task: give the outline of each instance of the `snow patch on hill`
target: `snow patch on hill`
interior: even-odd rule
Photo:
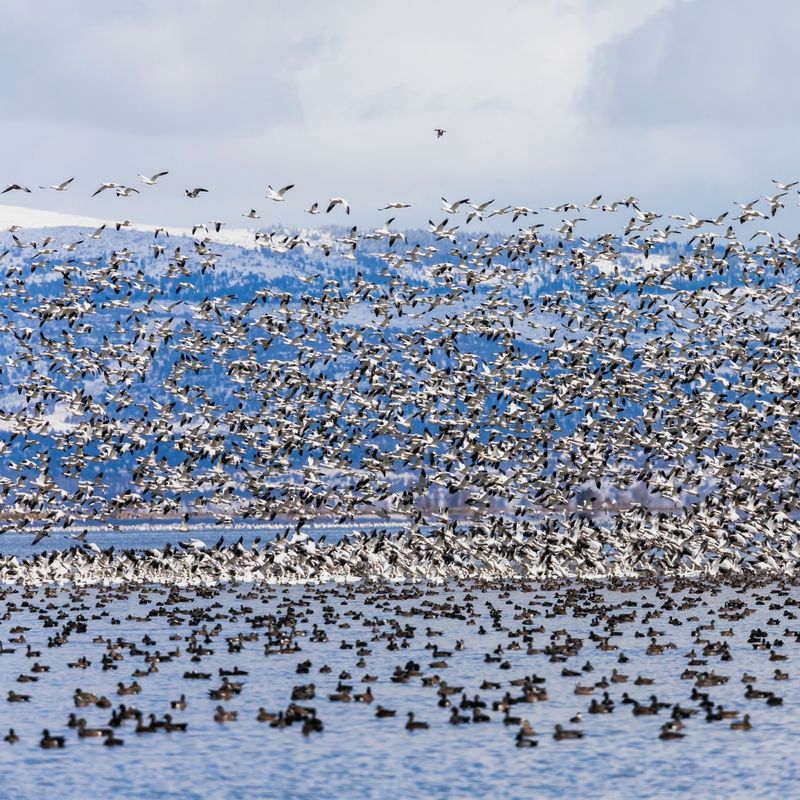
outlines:
[[[53,228],[74,228],[95,230],[103,225],[112,228],[119,222],[124,221],[82,216],[41,209],[35,209],[10,205],[0,205],[0,230],[18,226],[23,230],[35,230]],[[223,228],[218,233],[214,233],[214,239],[216,243],[247,248],[256,248],[254,230],[242,228]],[[125,226],[125,230],[149,233],[154,233],[160,225],[133,222]],[[168,228],[170,235],[180,237],[192,237],[191,228]],[[197,235],[203,235],[202,231]]]

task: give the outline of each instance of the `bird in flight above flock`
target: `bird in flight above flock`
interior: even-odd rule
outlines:
[[[58,184],[54,184],[47,186],[40,186],[40,188],[45,189],[50,189],[61,192],[66,190],[70,184],[74,181],[74,177],[72,177],[67,180],[63,182]]]
[[[267,198],[277,202],[283,202],[285,199],[285,194],[294,187],[294,184],[290,184],[276,190],[270,185],[268,185],[268,192],[266,196]]]
[[[92,195],[93,197],[108,189],[115,189],[121,188],[121,184],[113,182],[103,182],[99,187]]]
[[[170,172],[166,171],[162,171],[148,177],[139,173],[139,177],[142,183],[146,185],[155,185],[160,177],[166,176]]]
[[[330,213],[336,205],[342,205],[349,216],[350,212],[350,206],[348,202],[344,198],[340,197],[335,197],[329,199],[329,204],[326,210],[326,213]]]

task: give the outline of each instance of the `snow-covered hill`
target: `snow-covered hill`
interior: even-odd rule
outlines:
[[[117,223],[126,221],[126,218],[110,219],[83,216],[48,210],[9,205],[0,205],[0,230],[18,226],[23,230],[60,229],[82,229],[95,230],[104,225],[111,230]],[[247,248],[255,248],[254,229],[223,227],[215,236],[215,241],[221,244]],[[162,226],[153,224],[129,221],[124,230],[132,232],[153,233]],[[171,236],[188,237],[193,236],[190,228],[173,228],[168,230]]]

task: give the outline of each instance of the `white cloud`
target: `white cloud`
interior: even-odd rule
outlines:
[[[243,211],[256,206],[265,224],[309,222],[301,210],[311,202],[340,194],[352,201],[354,220],[363,225],[383,220],[376,207],[393,198],[415,203],[401,218],[414,226],[438,212],[439,197],[457,195],[533,206],[633,192],[664,211],[727,207],[729,201],[763,190],[766,177],[793,177],[783,149],[796,117],[797,99],[790,86],[791,38],[800,10],[788,1],[767,6],[720,0],[589,0],[487,3],[450,0],[388,4],[356,0],[347,3],[226,0],[73,4],[0,0],[8,33],[0,58],[0,71],[15,78],[0,85],[0,145],[8,154],[0,181],[46,184],[77,175],[69,193],[12,197],[12,201],[92,216],[155,220],[184,225],[217,217],[235,223]],[[136,184],[136,173],[163,169],[171,173],[160,185],[131,198],[88,197],[101,180]],[[283,205],[264,200],[266,184],[298,184]],[[209,187],[209,194],[194,202],[183,197],[184,187]],[[440,141],[432,133],[438,125],[449,131]]]
[[[790,2],[753,3],[746,0],[704,0],[690,3],[682,0],[647,19],[642,25],[599,50],[595,62],[596,77],[585,93],[600,118],[620,124],[646,125],[709,124],[717,128],[730,125],[758,128],[794,127],[800,115],[800,100],[795,85],[796,38],[800,19],[800,5]]]

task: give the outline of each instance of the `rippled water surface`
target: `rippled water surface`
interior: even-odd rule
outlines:
[[[203,595],[184,589],[167,604],[168,590],[158,586],[141,591],[6,590],[0,636],[5,652],[0,657],[0,690],[30,694],[30,703],[2,703],[2,728],[14,727],[21,740],[15,745],[0,742],[1,794],[7,797],[393,797],[536,797],[791,796],[797,787],[798,709],[794,591],[788,584],[699,592],[669,584],[624,593],[595,587],[565,595],[567,588],[518,587],[230,587]],[[692,649],[702,664],[691,667],[729,677],[727,683],[699,690],[727,709],[751,714],[752,731],[730,730],[730,719],[708,723],[702,714],[686,721],[682,740],[662,741],[657,737],[670,712],[636,717],[622,700],[623,691],[646,704],[653,693],[662,701],[693,709],[694,680],[681,678]],[[136,734],[132,720],[115,729],[125,746],[110,749],[65,727],[71,710],[95,727],[109,723],[110,709],[74,707],[73,693],[77,687],[162,717],[165,712],[188,724],[188,732]],[[451,709],[438,707],[437,685],[424,686],[421,676],[393,684],[392,671],[410,660],[417,662],[424,677],[437,676],[486,702],[490,723],[449,725]],[[547,701],[513,704],[510,714],[528,719],[539,734],[536,748],[515,748],[516,725],[504,725],[492,702],[521,690],[508,682],[535,673],[546,680]],[[316,708],[325,730],[303,737],[299,724],[278,730],[256,720],[257,708],[286,709],[294,685],[315,683],[316,697],[298,703]],[[291,609],[298,652],[265,655],[269,615],[283,619]],[[575,685],[595,685],[616,668],[630,681],[608,686],[614,713],[587,714],[591,697],[602,698],[602,687],[589,696],[575,695]],[[343,670],[355,694],[365,690],[364,674],[374,675],[374,704],[331,702]],[[210,699],[207,690],[220,686],[219,668],[245,670],[242,692],[227,702]],[[180,652],[157,664],[158,671],[137,679],[143,689],[137,697],[116,696],[117,681],[129,684],[155,652]],[[542,652],[559,629],[584,642],[578,653],[561,662]],[[103,670],[100,660],[109,647],[96,637],[137,643],[141,655],[120,647],[116,669]],[[755,686],[784,698],[781,706],[744,698],[743,672],[756,676]],[[212,634],[197,641],[214,652],[192,662],[185,637],[202,628]],[[82,614],[87,631],[71,633],[64,645],[48,648],[48,640]],[[41,750],[38,740],[44,727],[67,737],[64,750]],[[391,618],[414,628],[414,637],[396,639],[399,649],[388,649]],[[705,641],[729,644],[732,660],[702,655]],[[581,741],[554,741],[554,724],[585,731]],[[754,649],[747,639],[754,628],[764,629],[772,649]],[[17,683],[20,673],[31,674],[34,661],[51,667],[34,683]],[[428,730],[406,731],[403,724],[408,710],[431,725]],[[731,620],[724,603],[742,600],[753,613]],[[237,721],[220,724],[213,720],[215,706],[238,712]],[[652,626],[657,643],[677,645],[659,655],[646,655]],[[241,652],[230,652],[226,640],[241,634],[258,636],[242,642]],[[608,630],[608,615],[633,613],[636,618]],[[397,710],[396,718],[376,719],[376,704]],[[189,706],[185,711],[170,710],[170,703],[184,692]],[[184,680],[188,669],[210,673],[210,680]],[[23,626],[26,643],[10,643],[14,626]],[[92,662],[87,670],[67,667],[83,655]],[[327,642],[311,641],[314,624],[327,633]],[[638,674],[655,680],[652,686],[632,685]],[[298,663],[311,660],[309,674],[296,674]],[[453,653],[438,659],[426,644]],[[789,680],[774,681],[775,668],[789,673]],[[480,689],[483,680],[500,683],[501,689]],[[562,677],[564,667],[581,672],[580,677]],[[591,635],[618,649],[601,649]],[[486,660],[500,646],[499,661]],[[192,621],[189,610],[205,609]],[[770,661],[771,651],[788,659]],[[357,655],[360,640],[368,653]],[[27,645],[40,656],[26,656]],[[584,721],[569,722],[580,711]]]

